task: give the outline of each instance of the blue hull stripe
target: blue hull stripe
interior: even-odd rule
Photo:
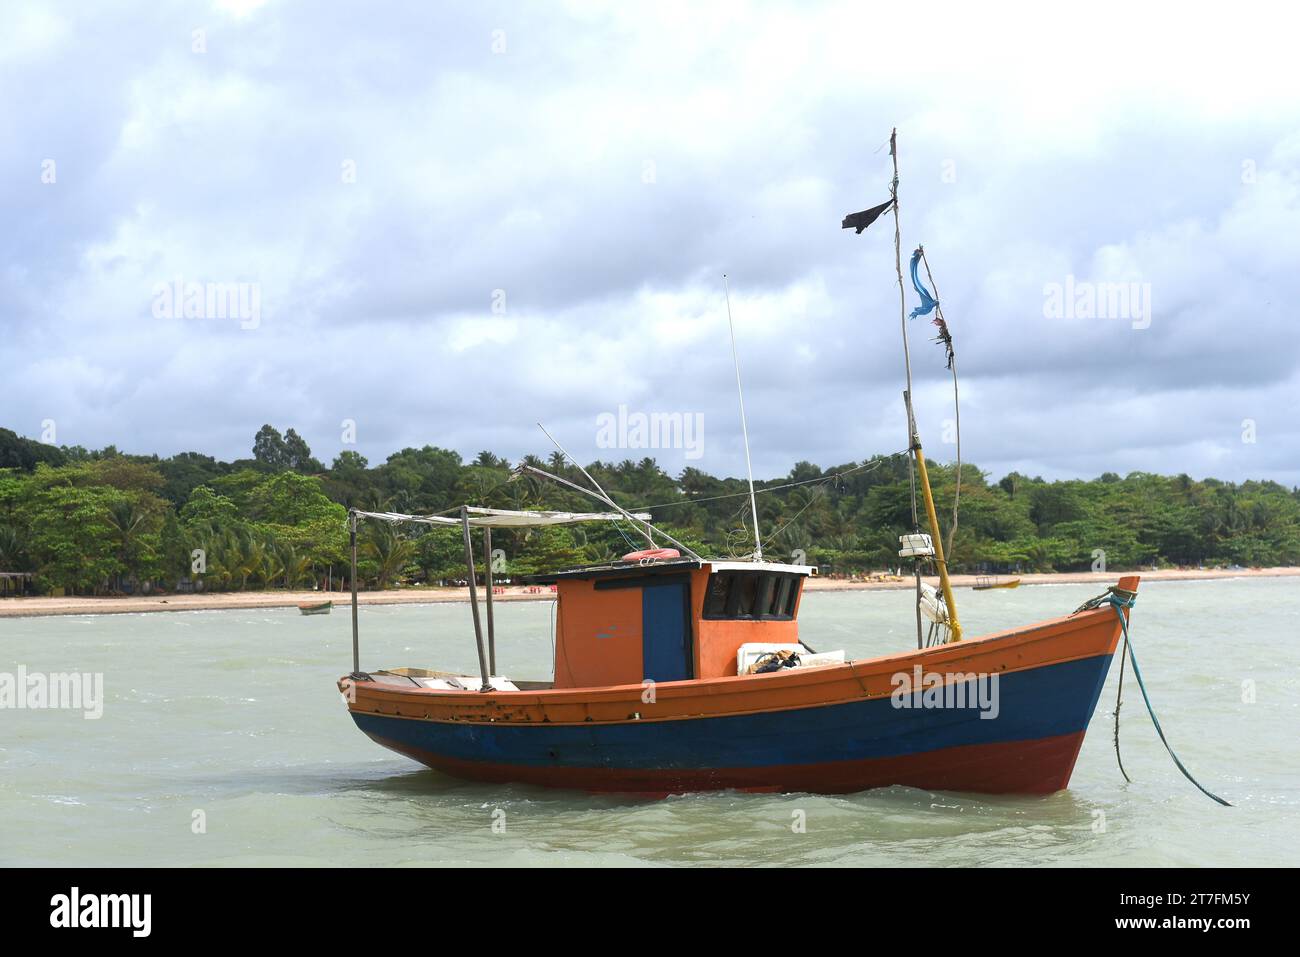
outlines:
[[[1104,684],[1111,658],[1110,654],[999,675],[997,718],[981,718],[978,708],[897,708],[886,698],[783,711],[723,717],[585,725],[444,723],[353,712],[354,721],[363,732],[409,747],[458,760],[542,767],[597,767],[610,769],[760,767],[894,757],[954,747],[1041,739],[1085,730]]]

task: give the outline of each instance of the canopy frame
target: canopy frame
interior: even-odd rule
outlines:
[[[349,512],[355,516],[394,523],[412,523],[451,527],[460,526],[466,522],[474,527],[501,528],[528,528],[575,524],[590,521],[622,521],[629,515],[639,521],[647,521],[651,517],[649,513],[601,512],[591,513],[556,511],[528,511],[497,509],[461,505],[457,518],[441,514],[420,515],[389,512],[373,512],[354,509]]]
[[[493,528],[527,528],[574,524],[590,521],[621,521],[629,517],[646,524],[651,516],[647,513],[579,513],[552,511],[523,511],[496,509],[461,505],[458,518],[442,515],[412,515],[390,512],[372,512],[351,508],[348,512],[349,543],[351,563],[350,576],[353,661],[353,678],[365,677],[360,668],[357,572],[358,564],[357,528],[359,519],[370,519],[392,523],[413,523],[444,527],[458,526],[462,529],[469,593],[481,682],[480,692],[492,691],[491,678],[496,672],[495,636],[492,593],[493,583],[491,532]],[[476,575],[471,532],[471,527],[482,527],[484,534],[486,605],[486,643],[478,604]]]

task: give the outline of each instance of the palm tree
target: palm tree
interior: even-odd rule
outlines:
[[[389,581],[401,573],[416,553],[416,546],[412,541],[406,538],[393,526],[386,523],[374,524],[362,548],[363,553],[378,564],[378,587],[383,590]]]
[[[491,469],[475,465],[470,467],[462,476],[458,485],[458,490],[462,496],[462,501],[466,501],[472,504],[486,504],[492,494],[502,482],[501,476]]]
[[[230,540],[230,552],[227,566],[232,578],[239,580],[239,590],[245,590],[250,579],[254,581],[265,576],[267,552],[265,543],[250,533],[241,534],[235,533]]]
[[[200,547],[205,554],[205,569],[199,573],[206,587],[213,582],[220,589],[228,589],[234,579],[231,569],[232,547],[230,543],[231,533],[220,535],[211,532],[200,539]]]
[[[507,507],[514,510],[527,510],[535,501],[537,489],[536,484],[531,478],[521,478],[507,484],[499,490],[500,497],[504,499]]]
[[[285,588],[293,588],[301,584],[308,574],[311,564],[310,557],[299,553],[292,543],[283,542],[274,544],[268,551],[268,557],[273,566],[267,581],[279,579]]]
[[[23,541],[16,526],[3,523],[0,527],[0,570],[21,570],[26,565],[26,555]]]
[[[116,590],[121,590],[123,572],[127,570],[133,546],[137,538],[144,530],[149,517],[148,513],[139,508],[136,502],[123,498],[111,502],[108,507],[108,521],[115,531],[116,545],[116,558],[119,566],[114,576]]]

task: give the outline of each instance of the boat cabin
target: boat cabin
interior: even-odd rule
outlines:
[[[737,675],[741,645],[798,645],[797,617],[804,580],[813,570],[807,566],[678,558],[638,562],[618,561],[532,576],[526,581],[557,586],[554,687],[558,689],[714,678]]]
[[[814,572],[812,566],[704,559],[683,545],[681,550],[654,546],[648,514],[502,510],[462,505],[460,518],[349,510],[352,596],[353,679],[454,692],[599,688],[655,682],[701,680],[844,663],[843,651],[816,654],[799,640],[797,618],[805,578]],[[357,522],[361,518],[393,523],[406,522],[462,528],[467,570],[476,567],[471,531],[481,528],[483,556],[492,555],[491,529],[565,525],[589,521],[629,521],[643,525],[652,547],[606,562],[524,577],[525,584],[553,585],[557,594],[553,681],[510,681],[497,671],[491,562],[486,562],[485,621],[480,618],[475,574],[468,574],[468,591],[479,662],[479,677],[413,668],[361,672],[356,584]]]

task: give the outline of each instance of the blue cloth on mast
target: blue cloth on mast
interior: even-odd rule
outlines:
[[[911,277],[915,288],[921,300],[921,305],[912,311],[909,318],[915,318],[920,315],[925,315],[931,312],[936,306],[938,302],[921,283],[918,274],[918,266],[922,253],[919,247],[913,252],[910,265]]]

